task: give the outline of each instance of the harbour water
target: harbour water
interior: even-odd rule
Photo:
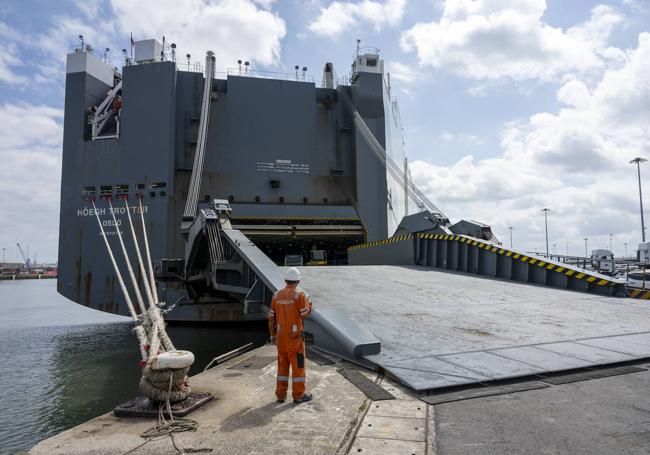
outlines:
[[[0,401],[3,405],[3,411],[0,415],[0,453],[12,454],[27,450],[39,441],[110,410],[116,405],[138,394],[139,362],[137,345],[128,319],[92,310],[69,301],[56,293],[56,280],[0,281],[0,339],[2,366],[0,378]],[[263,344],[267,336],[264,324],[232,326],[173,326],[168,329],[177,347],[193,351],[197,359],[192,373],[197,372],[214,357],[251,341],[258,345]]]

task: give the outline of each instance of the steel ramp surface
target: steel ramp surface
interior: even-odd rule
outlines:
[[[342,267],[303,267],[301,284],[310,294],[315,307],[342,311],[361,324],[381,341],[381,353],[364,357],[387,370],[405,384],[418,391],[518,377],[650,357],[650,306],[639,300],[607,297],[507,281],[502,281],[414,266],[346,266]]]

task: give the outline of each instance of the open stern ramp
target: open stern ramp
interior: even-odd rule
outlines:
[[[419,266],[349,266],[345,267],[306,267],[301,269],[304,284],[318,310],[343,312],[353,320],[358,321],[381,342],[381,352],[363,358],[383,368],[403,383],[419,391],[505,379],[619,362],[650,357],[650,307],[639,300],[621,299],[473,276],[462,273],[451,273]]]
[[[624,297],[628,295],[625,281],[548,258],[540,258],[498,245],[492,242],[464,235],[440,233],[411,233],[353,246],[348,249],[350,265],[420,265],[452,272],[463,272],[493,278],[610,296]]]

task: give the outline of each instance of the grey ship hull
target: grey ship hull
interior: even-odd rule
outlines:
[[[286,254],[303,254],[313,248],[326,249],[330,263],[345,264],[347,246],[388,237],[404,214],[404,194],[387,173],[385,163],[377,159],[356,130],[350,114],[341,101],[337,89],[317,87],[311,82],[231,76],[212,81],[211,111],[200,200],[230,199],[234,224],[278,264]],[[158,266],[163,258],[184,258],[184,244],[180,229],[196,146],[204,79],[201,73],[179,71],[173,62],[159,62],[123,67],[119,137],[92,141],[87,130],[87,109],[102,102],[111,85],[88,65],[82,69],[69,63],[66,86],[60,226],[58,291],[70,300],[98,310],[125,315],[129,314],[104,246],[92,207],[93,197],[110,241],[117,249],[117,241],[105,197],[112,197],[120,230],[126,232],[125,196],[133,214],[137,196],[142,197],[153,260]],[[402,159],[401,126],[382,73],[358,73],[352,85],[337,88],[346,91],[377,139],[396,162]],[[179,302],[168,319],[190,321],[239,320],[260,315],[243,315],[240,303],[226,296],[207,292],[188,296],[179,282],[160,282],[159,293],[167,303]]]

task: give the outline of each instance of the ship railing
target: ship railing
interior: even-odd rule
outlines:
[[[314,76],[305,74],[301,71],[294,73],[279,72],[260,70],[254,70],[243,68],[229,68],[225,71],[216,71],[213,76],[217,79],[226,79],[230,76],[252,77],[256,78],[282,80],[316,83]],[[184,63],[179,61],[176,65],[178,71],[204,73],[203,65],[199,62]],[[336,86],[341,85],[350,86],[350,76],[343,76],[341,77],[335,77]],[[326,88],[324,82],[321,82],[321,88]]]
[[[297,70],[293,73],[278,72],[262,70],[252,70],[244,66],[240,68],[228,68],[225,73],[226,76],[235,76],[250,77],[268,79],[285,80],[290,81],[309,82],[314,83],[316,79],[311,75],[307,74],[303,71]]]
[[[176,64],[177,71],[204,73],[204,68],[201,62],[196,61],[194,62],[187,62],[177,61]]]
[[[335,78],[336,84],[336,86],[349,86],[350,84],[350,78],[347,76],[343,76]]]

